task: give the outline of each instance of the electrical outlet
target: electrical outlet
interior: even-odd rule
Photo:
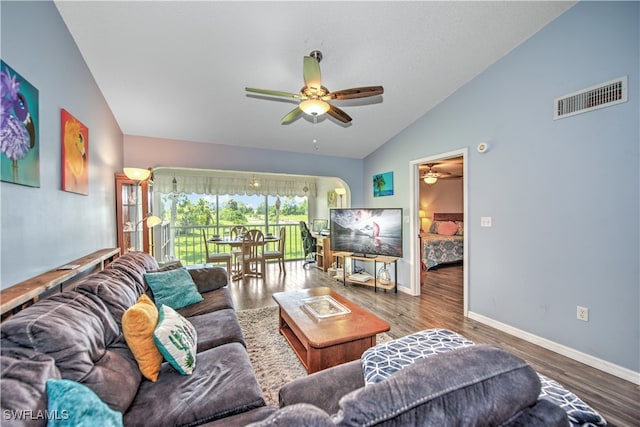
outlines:
[[[577,319],[583,321],[588,322],[589,318],[589,309],[585,307],[577,306]]]

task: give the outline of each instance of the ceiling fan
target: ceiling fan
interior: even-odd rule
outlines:
[[[428,169],[421,177],[425,183],[431,185],[435,184],[438,180],[444,178],[458,178],[463,175],[459,175],[447,172],[440,172],[434,168],[438,163],[431,163],[425,165]]]
[[[303,59],[303,77],[305,85],[299,93],[295,93],[246,87],[245,91],[266,95],[292,98],[300,100],[299,105],[282,118],[282,124],[290,123],[304,113],[316,117],[326,113],[343,123],[348,123],[352,121],[351,117],[341,109],[326,101],[353,99],[375,96],[383,94],[383,86],[370,86],[347,89],[331,92],[321,84],[321,75],[319,63],[323,57],[321,51],[315,50]]]

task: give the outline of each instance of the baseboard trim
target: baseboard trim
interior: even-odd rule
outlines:
[[[545,348],[582,363],[640,386],[640,373],[620,366],[599,358],[590,355],[547,339],[535,335],[479,314],[469,311],[468,316],[469,318],[504,332]]]

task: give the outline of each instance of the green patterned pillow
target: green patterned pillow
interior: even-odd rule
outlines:
[[[157,306],[164,304],[176,310],[201,301],[204,299],[198,291],[195,283],[185,267],[167,271],[147,273],[143,275],[153,293],[154,300]]]
[[[154,341],[160,352],[163,356],[177,371],[183,375],[190,375],[195,368],[196,360],[197,334],[193,325],[186,319],[170,307],[166,305],[162,305],[159,310],[159,317],[158,324],[154,332]]]
[[[123,417],[121,413],[113,410],[101,400],[98,395],[85,385],[74,381],[63,379],[49,379],[45,382],[48,402],[47,407],[48,414],[51,415],[46,426],[69,426],[90,427],[94,426],[115,427],[123,426]]]

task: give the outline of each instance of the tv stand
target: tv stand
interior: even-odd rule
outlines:
[[[342,277],[341,279],[336,275],[336,279],[341,280],[345,286],[347,283],[351,283],[373,287],[375,293],[379,287],[385,291],[393,289],[396,294],[397,292],[397,260],[400,258],[385,256],[379,256],[367,254],[356,254],[349,252],[334,252],[333,255],[336,258],[338,265],[342,265]],[[374,265],[374,271],[373,278],[367,281],[355,280],[351,280],[347,274],[345,266],[345,262],[347,258],[351,258],[354,262],[359,260],[369,262],[373,261]],[[394,272],[393,281],[390,283],[381,283],[378,278],[377,263],[383,263],[384,265],[393,264],[394,266]]]

